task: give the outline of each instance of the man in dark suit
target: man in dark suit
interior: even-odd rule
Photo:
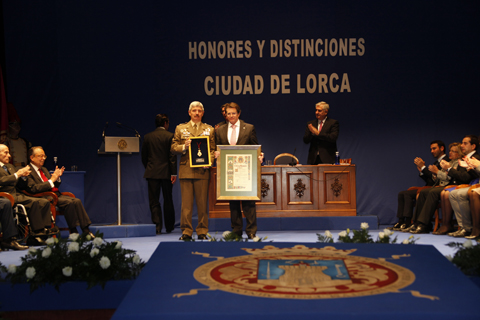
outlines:
[[[418,198],[414,216],[414,223],[411,228],[410,232],[416,234],[425,233],[429,233],[431,226],[430,222],[438,205],[441,192],[445,187],[434,187],[420,191]],[[447,170],[450,181],[449,185],[455,185],[468,184],[474,179],[478,178],[478,174],[473,170],[469,170],[460,164],[456,169],[450,167],[449,163],[443,160],[440,164],[444,170]],[[466,136],[462,141],[462,151],[469,157],[480,159],[479,154],[475,152],[478,145],[478,139],[474,136]],[[458,236],[468,236],[469,234],[462,227],[462,235]]]
[[[142,158],[142,162],[145,168],[144,178],[147,178],[148,188],[149,203],[152,221],[156,226],[156,233],[161,235],[162,225],[162,209],[159,199],[161,190],[163,190],[164,206],[164,215],[166,233],[170,233],[174,229],[175,217],[175,213],[172,194],[172,187],[176,180],[177,176],[177,157],[170,150],[172,141],[174,134],[168,131],[169,125],[169,119],[167,115],[163,114],[158,114],[155,119],[156,129],[145,135],[141,152]]]
[[[238,119],[241,113],[240,105],[232,102],[226,105],[226,112],[228,124],[218,128],[215,133],[215,140],[217,145],[258,145],[258,142],[254,126]],[[256,209],[255,201],[242,201],[230,201],[229,205],[231,213],[231,225],[234,233],[242,237],[243,227],[242,212],[241,207],[243,208],[243,212],[247,220],[246,232],[249,239],[252,239],[256,237],[257,228]],[[218,158],[220,152],[216,151],[214,156]],[[263,163],[263,152],[259,159]]]
[[[399,192],[398,197],[397,217],[398,221],[394,226],[388,229],[399,231],[398,230],[406,229],[410,227],[416,200],[416,195],[419,187],[415,187]],[[450,161],[448,157],[445,153],[445,143],[439,140],[435,140],[430,143],[430,151],[432,155],[436,160],[433,164],[439,169],[441,169],[440,162],[442,160]],[[425,182],[425,186],[433,186],[436,181],[432,172],[428,170],[424,160],[417,156],[414,161],[420,176]]]
[[[25,195],[17,190],[17,188],[21,189],[25,187],[27,183],[27,177],[31,171],[29,166],[17,170],[13,165],[9,164],[10,156],[8,147],[0,144],[0,167],[3,167],[0,170],[0,192],[6,192],[11,194],[14,198],[15,202],[25,206],[29,218],[30,226],[33,231],[30,238],[35,240],[33,245],[44,245],[43,241],[36,236],[46,236],[58,233],[58,229],[51,228],[51,222],[50,203],[47,199],[31,197]]]
[[[306,144],[310,143],[307,164],[311,165],[324,164],[331,164],[335,163],[335,154],[337,150],[336,140],[337,140],[339,133],[339,125],[338,121],[327,117],[329,110],[329,105],[323,101],[316,104],[316,119],[307,123],[307,126],[304,135],[303,140]]]
[[[54,192],[58,197],[58,201],[57,206],[64,211],[64,214],[70,233],[78,233],[76,226],[80,226],[83,234],[88,235],[92,238],[95,238],[88,228],[91,222],[87,213],[86,212],[80,199],[64,195],[63,195],[57,190],[61,183],[61,177],[64,171],[64,167],[60,168],[56,167],[54,173],[50,174],[48,170],[43,166],[46,156],[42,147],[37,146],[30,148],[29,153],[31,172],[28,177],[27,185],[25,188],[26,191],[33,194],[50,191]]]

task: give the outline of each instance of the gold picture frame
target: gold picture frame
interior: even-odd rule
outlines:
[[[261,145],[240,145],[236,146],[228,145],[217,145],[217,151],[221,152],[217,160],[217,200],[261,200],[261,164],[258,158],[261,154]]]
[[[191,137],[192,142],[189,148],[190,167],[194,168],[197,167],[203,167],[208,166],[208,167],[212,165],[211,153],[210,152],[209,136],[200,136],[196,137]]]

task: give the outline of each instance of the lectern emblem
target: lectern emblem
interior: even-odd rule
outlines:
[[[121,150],[123,150],[127,148],[127,143],[125,139],[120,139],[117,144],[118,148]]]

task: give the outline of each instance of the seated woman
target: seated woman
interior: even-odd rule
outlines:
[[[444,189],[441,194],[442,221],[442,226],[436,231],[432,234],[439,235],[445,235],[448,233],[453,231],[453,226],[452,222],[453,212],[448,196],[451,190],[455,189],[458,186],[454,185]],[[457,142],[449,144],[449,157],[451,160],[449,165],[453,168],[457,168],[459,159],[464,157],[461,147],[461,143]],[[436,171],[437,179],[439,179],[441,184],[448,184],[450,178],[447,173],[444,169]]]

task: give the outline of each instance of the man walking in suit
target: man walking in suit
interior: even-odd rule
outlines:
[[[15,202],[24,205],[27,211],[30,223],[30,226],[32,230],[30,239],[34,239],[33,245],[44,245],[43,241],[37,236],[46,236],[58,233],[58,227],[51,228],[51,222],[50,203],[47,199],[31,197],[25,195],[17,191],[17,187],[21,189],[25,188],[27,184],[27,177],[31,171],[29,166],[17,170],[13,165],[9,164],[10,156],[8,147],[4,145],[0,145],[0,167],[4,168],[0,170],[0,192],[6,192],[11,194],[14,198]]]
[[[316,120],[308,122],[304,135],[303,140],[305,144],[310,143],[309,152],[307,162],[308,165],[327,164],[333,164],[335,161],[335,154],[337,150],[336,140],[337,140],[339,133],[339,125],[338,121],[327,117],[329,110],[329,105],[323,101],[316,104]]]
[[[191,137],[208,136],[210,147],[210,152],[212,159],[215,148],[214,129],[212,126],[201,122],[204,112],[204,107],[200,102],[195,101],[190,104],[188,112],[191,120],[176,127],[174,136],[172,142],[171,151],[176,154],[181,154],[179,173],[180,185],[182,198],[181,219],[181,223],[182,235],[179,240],[191,240],[193,232],[192,221],[193,202],[195,197],[198,217],[198,224],[196,228],[197,236],[199,240],[203,240],[207,239],[208,225],[208,214],[207,210],[208,198],[208,187],[210,175],[209,167],[190,167],[189,148],[193,147]]]
[[[148,188],[149,203],[152,221],[156,226],[156,234],[161,234],[162,226],[162,209],[159,201],[160,193],[163,189],[164,207],[164,216],[166,233],[173,232],[175,221],[175,213],[172,194],[172,189],[177,177],[177,157],[170,150],[174,134],[168,131],[169,125],[169,119],[167,115],[163,114],[158,114],[155,119],[156,129],[145,135],[141,152],[142,162],[145,168],[144,178],[147,178]]]
[[[54,173],[50,175],[49,171],[43,166],[46,158],[47,158],[42,147],[37,146],[30,148],[29,152],[30,166],[32,170],[28,177],[27,185],[25,189],[28,192],[33,194],[50,191],[55,193],[58,197],[58,201],[57,206],[64,211],[64,214],[70,233],[78,233],[76,226],[80,226],[83,234],[88,235],[92,238],[95,238],[88,228],[91,222],[87,213],[86,212],[80,199],[64,195],[63,195],[57,190],[61,183],[61,177],[64,171],[64,167],[60,168],[56,167]]]
[[[226,112],[228,124],[218,128],[215,133],[215,138],[217,145],[258,145],[258,142],[254,126],[238,119],[241,113],[240,105],[232,102],[226,105]],[[243,228],[242,209],[247,221],[246,232],[249,239],[252,239],[256,237],[257,227],[256,206],[254,201],[245,201],[230,201],[229,204],[231,215],[231,224],[233,232],[242,237]],[[220,152],[216,151],[214,156],[218,158]],[[259,159],[260,162],[263,162],[263,152]]]

